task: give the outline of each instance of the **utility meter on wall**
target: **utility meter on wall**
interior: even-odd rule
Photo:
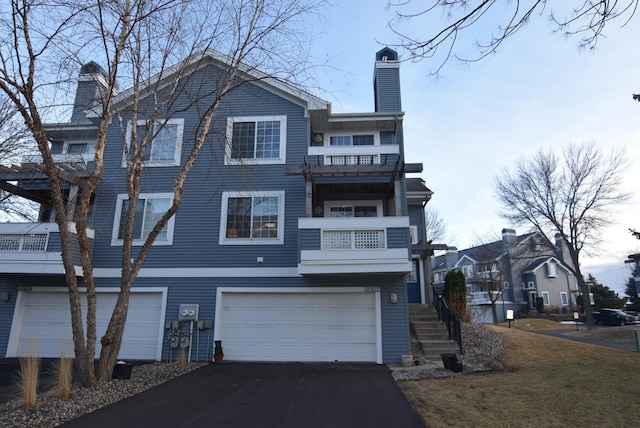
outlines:
[[[199,304],[181,304],[179,307],[179,321],[197,321],[198,319]]]

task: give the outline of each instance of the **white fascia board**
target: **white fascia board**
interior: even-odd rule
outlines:
[[[299,277],[296,267],[276,267],[272,268],[264,267],[260,268],[256,267],[245,267],[225,268],[153,268],[142,268],[137,276],[139,278],[236,278],[240,277],[247,278],[263,278],[267,277],[271,278],[282,277]],[[121,268],[94,268],[94,276],[101,278],[121,278]]]
[[[477,262],[472,258],[466,255],[463,255],[454,266],[455,267],[456,267],[460,266],[463,261],[463,260],[467,259],[468,260],[474,264]]]
[[[573,274],[570,269],[566,267],[564,263],[553,256],[550,256],[543,262],[533,269],[526,272],[534,272],[536,271],[551,261],[554,261],[558,267],[562,269],[568,275],[573,275]]]

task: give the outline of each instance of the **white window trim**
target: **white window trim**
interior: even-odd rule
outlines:
[[[545,306],[549,306],[550,304],[550,299],[549,292],[545,291],[544,291],[542,293],[541,291],[541,296],[543,299],[543,303]]]
[[[111,246],[123,246],[123,240],[118,238],[123,201],[129,199],[127,194],[119,194],[117,197],[114,219],[114,223],[112,231]],[[152,246],[158,246],[173,245],[173,240],[175,217],[175,215],[171,217],[166,226],[167,230],[167,239],[163,241],[155,240]],[[141,193],[138,199],[170,199],[171,203],[173,202],[174,193]],[[144,245],[145,239],[134,239],[132,245],[137,246]]]
[[[416,225],[410,225],[409,229],[410,231],[411,244],[413,245],[417,245],[418,243],[418,229]]]
[[[246,191],[244,192],[222,192],[222,198],[219,233],[219,245],[280,245],[284,244],[284,228],[285,206],[285,191]],[[226,234],[228,203],[228,198],[253,197],[274,197],[278,197],[278,238],[227,238]]]
[[[535,282],[533,281],[529,281],[527,284],[529,289],[535,289]]]
[[[361,135],[373,135],[374,142],[373,146],[380,146],[380,132],[362,131],[364,132],[341,132],[325,133],[324,138],[323,145],[326,147],[330,147],[334,148],[339,147],[352,147],[356,148],[361,147],[373,147],[371,146],[354,146],[353,144],[348,146],[333,146],[330,144],[331,140],[331,137],[346,136],[352,136],[350,137]]]
[[[224,165],[249,165],[272,164],[282,164],[286,163],[287,122],[287,115],[281,115],[279,116],[235,116],[227,118],[227,123]],[[233,159],[231,156],[233,132],[233,124],[236,122],[260,122],[264,121],[280,121],[280,153],[278,158],[253,158]]]
[[[173,124],[177,125],[176,136],[176,146],[173,161],[143,161],[143,165],[146,167],[155,167],[178,166],[180,165],[181,157],[182,145],[184,126],[184,119],[171,119],[167,120],[158,120],[154,125],[154,130],[156,125],[160,123],[173,125]],[[132,122],[128,120],[126,132],[126,144],[129,151],[131,147],[132,125]],[[127,166],[127,162],[126,153],[123,153],[123,157],[121,165],[123,168]],[[143,126],[148,122],[145,120],[137,120],[137,126]],[[151,134],[153,135],[155,131],[152,130]]]
[[[464,265],[460,267],[463,274],[466,278],[471,278],[473,275],[473,266],[471,265]]]
[[[376,209],[377,217],[383,217],[383,206],[382,201],[374,200],[373,201],[369,200],[348,200],[344,201],[324,201],[324,209],[325,217],[330,217],[330,208],[333,207],[350,206],[354,207],[359,206],[366,206],[375,205]]]
[[[510,285],[508,281],[504,281],[503,284],[503,290],[508,290],[510,287]]]
[[[566,292],[560,292],[560,294],[561,302],[562,306],[567,306],[569,305],[568,300],[568,293]]]
[[[96,140],[70,140],[68,141],[64,141],[63,146],[63,155],[91,155],[91,156],[95,155],[95,150]],[[85,144],[87,149],[85,152],[79,153],[69,153],[69,146],[78,145],[82,145],[80,144]]]
[[[558,276],[557,271],[557,264],[554,262],[548,262],[547,265],[547,269],[548,275],[546,275],[550,278],[554,278]]]
[[[410,283],[418,283],[418,276],[417,274],[418,270],[417,266],[418,262],[418,259],[412,259],[411,262],[411,272],[407,273],[406,277],[406,281]]]

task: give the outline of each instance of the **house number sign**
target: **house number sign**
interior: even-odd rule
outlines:
[[[365,287],[364,290],[366,292],[380,292],[380,287]]]

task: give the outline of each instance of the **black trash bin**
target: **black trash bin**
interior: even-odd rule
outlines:
[[[133,365],[120,361],[115,364],[112,374],[112,379],[124,380],[128,380],[131,378]]]
[[[442,354],[441,355],[442,361],[445,369],[452,370],[453,370],[456,365],[458,364],[457,355],[458,354],[452,353],[444,353]]]

